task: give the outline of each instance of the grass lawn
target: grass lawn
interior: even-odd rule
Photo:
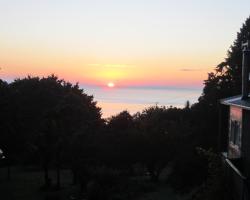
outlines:
[[[139,197],[134,200],[184,200],[188,199],[187,196],[184,196],[178,195],[170,188],[166,185],[161,185],[163,186],[158,186],[158,187],[155,192],[147,193]]]
[[[0,168],[0,199],[3,200],[53,200],[62,200],[71,199],[70,196],[75,193],[79,190],[79,188],[71,185],[72,181],[71,174],[69,170],[62,170],[61,181],[62,185],[62,189],[57,191],[56,190],[52,191],[44,191],[40,188],[43,184],[43,172],[38,169],[32,168],[24,168],[22,167],[18,168],[16,167],[11,169],[11,180],[6,180],[7,174],[7,168]],[[54,171],[49,171],[52,179],[52,184],[55,184],[56,178]]]
[[[76,196],[80,197],[80,186],[72,186],[72,176],[70,170],[61,170],[61,180],[62,190],[55,190],[51,189],[48,191],[44,191],[41,187],[44,183],[44,176],[43,172],[39,168],[23,167],[16,167],[11,169],[11,180],[7,180],[7,168],[0,168],[0,199],[3,200],[84,200],[84,198],[72,198]],[[153,185],[154,190],[150,191],[139,193],[135,199],[132,200],[186,200],[186,197],[177,195],[172,189],[161,181],[162,182]],[[55,171],[50,171],[50,177],[52,180],[52,184],[55,185],[56,181],[56,176]],[[148,184],[148,180],[142,181],[142,184]],[[141,179],[137,177],[138,181]]]

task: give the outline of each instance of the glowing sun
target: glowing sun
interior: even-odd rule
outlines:
[[[116,87],[114,86],[116,85],[112,82],[110,82],[106,85],[110,88]]]

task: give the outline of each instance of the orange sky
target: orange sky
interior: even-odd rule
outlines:
[[[6,65],[2,65],[0,73],[5,78],[23,77],[27,75],[40,76],[45,76],[54,73],[60,77],[73,82],[79,82],[85,84],[99,85],[101,86],[105,85],[109,82],[113,82],[118,86],[149,85],[161,86],[165,85],[172,86],[200,86],[207,75],[219,61],[219,56],[211,55],[206,57],[202,56],[195,58],[194,55],[190,55],[182,56],[181,61],[177,55],[167,55],[166,57],[146,58],[131,59],[125,58],[103,59],[97,59],[94,57],[74,56],[69,54],[46,52],[41,55],[41,51],[31,51],[31,50],[15,52],[15,49],[12,50],[3,54],[0,60],[1,63],[6,63]],[[112,62],[107,62],[111,60]]]
[[[101,0],[71,1],[57,1],[9,0],[0,2],[0,78],[11,80],[29,75],[38,76],[45,76],[53,73],[69,81],[102,86],[112,81],[118,86],[146,85],[151,86],[201,86],[208,73],[214,69],[216,65],[220,63],[226,55],[226,51],[233,42],[241,25],[249,14],[249,1],[242,0],[241,4],[235,1],[225,0],[218,1],[212,0],[208,2],[193,0],[188,1],[180,0],[173,1],[169,0],[144,1],[138,0],[117,1],[112,0],[100,1]]]

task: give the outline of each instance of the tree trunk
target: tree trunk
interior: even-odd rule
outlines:
[[[72,169],[72,184],[75,185],[76,185],[77,181],[77,173],[76,169]]]
[[[7,180],[10,180],[11,178],[11,168],[9,160],[7,163]]]
[[[45,187],[48,188],[50,187],[51,183],[49,176],[48,163],[44,163],[44,175]]]
[[[57,189],[60,189],[61,187],[61,179],[60,168],[60,164],[57,164],[57,170],[56,168],[57,176]]]

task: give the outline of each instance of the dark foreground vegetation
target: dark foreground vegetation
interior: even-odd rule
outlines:
[[[219,118],[218,100],[225,97],[240,94],[241,82],[241,43],[246,40],[250,31],[250,19],[248,18],[240,31],[225,60],[217,66],[214,72],[208,74],[208,79],[204,81],[204,87],[203,92],[197,103],[191,106],[188,101],[184,108],[152,106],[134,115],[124,111],[106,120],[101,118],[101,109],[97,107],[93,97],[86,94],[77,84],[73,85],[53,75],[45,78],[31,77],[16,80],[11,83],[0,80],[0,185],[1,199],[62,199],[87,199],[91,200],[132,199],[138,198],[146,193],[156,191],[158,187],[166,184],[180,194],[190,193],[189,199],[224,199],[223,182],[218,153],[220,149],[218,141]]]

